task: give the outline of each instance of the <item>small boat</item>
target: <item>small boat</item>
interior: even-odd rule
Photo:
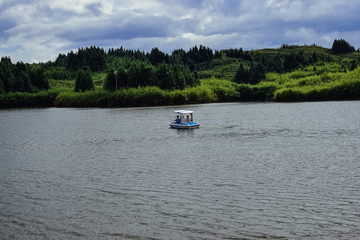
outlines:
[[[169,124],[171,128],[182,129],[190,129],[199,128],[200,124],[197,122],[193,121],[193,111],[183,110],[178,110],[174,111],[177,115],[176,119],[172,122],[169,123]]]

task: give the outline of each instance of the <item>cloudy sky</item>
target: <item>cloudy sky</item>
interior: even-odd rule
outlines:
[[[170,53],[175,49],[189,50],[193,46],[202,44],[213,49],[242,48],[246,50],[278,47],[284,43],[289,44],[310,45],[314,43],[321,46],[331,48],[334,39],[343,38],[357,49],[360,47],[360,0],[354,0],[133,0],[129,1],[121,0],[0,0],[0,56],[10,56],[13,62],[21,61],[26,62],[45,62],[51,60],[55,60],[59,53],[65,53],[83,47],[98,46],[105,49],[122,47],[129,49],[150,51],[154,47],[158,47],[161,51]]]

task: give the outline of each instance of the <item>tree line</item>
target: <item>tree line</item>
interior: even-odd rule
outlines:
[[[155,66],[151,64],[137,61],[131,64],[129,68],[126,68],[122,66],[116,70],[112,69],[108,70],[106,78],[103,87],[104,90],[111,91],[115,91],[121,88],[133,88],[151,86],[156,86],[162,89],[169,90],[173,90],[177,89],[182,90],[189,86],[192,87],[200,85],[200,81],[196,73],[197,72],[191,72],[187,66],[176,64],[169,65],[163,62]],[[88,67],[84,67],[78,70],[76,78],[75,89],[76,92],[92,90],[94,89],[94,84],[91,75],[91,69]]]
[[[17,92],[35,92],[41,90],[45,90],[49,89],[49,83],[45,75],[44,70],[41,66],[34,64],[31,65],[20,62],[13,64],[9,57],[2,57],[0,63],[0,93]]]
[[[355,48],[352,46],[347,42],[343,39],[338,39],[340,40],[334,40],[331,51],[335,54],[343,54],[355,52]]]
[[[141,51],[127,50],[123,48],[115,49],[109,49],[107,55],[103,49],[96,47],[81,49],[76,53],[71,51],[66,55],[60,54],[53,65],[62,71],[78,69],[76,73],[76,82],[75,91],[85,91],[95,89],[91,77],[91,72],[106,71],[107,75],[104,85],[104,90],[113,91],[120,88],[129,87],[157,86],[163,89],[173,90],[178,89],[182,90],[189,86],[196,86],[200,84],[195,64],[206,61],[211,61],[213,55],[211,49],[200,45],[200,47],[195,46],[187,52],[183,50],[174,50],[172,55],[168,55],[157,48],[153,48],[149,54]],[[65,76],[55,71],[56,75]]]
[[[155,66],[161,63],[187,65],[191,71],[195,71],[196,69],[195,65],[202,62],[210,62],[213,58],[214,54],[212,49],[201,45],[199,47],[195,46],[187,52],[182,49],[174,50],[171,55],[160,51],[157,47],[153,48],[150,52],[146,52],[138,50],[128,50],[121,47],[117,49],[112,48],[106,53],[104,49],[99,47],[93,46],[89,48],[80,48],[77,52],[71,51],[66,55],[60,53],[54,63],[49,63],[51,66],[64,67],[70,70],[77,70],[85,66],[90,67],[91,71],[95,72],[104,71],[110,68],[114,62],[124,58],[128,65],[135,61],[142,62],[148,62]]]
[[[249,54],[249,53],[240,55],[243,59],[238,69],[234,78],[234,81],[238,83],[243,83],[256,84],[265,78],[266,73],[271,72],[281,73],[290,72],[300,67],[304,67],[317,62],[319,58],[316,52],[313,52],[311,56],[306,56],[303,50],[296,50],[282,53],[263,55]],[[331,58],[328,59],[330,62]]]
[[[149,52],[137,50],[128,50],[121,47],[116,49],[112,48],[106,51],[102,48],[94,46],[83,48],[64,54],[59,54],[54,62],[41,63],[37,64],[12,63],[9,57],[1,57],[0,68],[0,93],[17,92],[31,92],[50,89],[48,79],[76,79],[75,91],[84,91],[94,89],[94,85],[91,78],[93,72],[106,72],[107,74],[103,88],[108,91],[112,91],[122,88],[152,86],[157,86],[163,89],[173,90],[178,89],[182,90],[189,86],[196,86],[200,84],[198,72],[214,68],[214,61],[226,65],[226,59],[234,59],[238,64],[233,81],[239,83],[256,84],[263,80],[267,72],[285,73],[321,61],[332,61],[333,57],[329,55],[319,54],[315,51],[310,54],[303,51],[297,46],[283,44],[279,50],[272,53],[267,53],[259,51],[246,51],[242,49],[214,50],[202,45],[193,47],[186,51],[182,49],[175,50],[170,54],[164,53],[155,47]],[[335,54],[346,53],[355,51],[354,47],[344,40],[335,40],[330,52]],[[357,67],[357,62],[352,61],[353,68]]]

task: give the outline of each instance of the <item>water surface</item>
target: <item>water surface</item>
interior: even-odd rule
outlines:
[[[149,108],[105,109],[58,109],[0,110],[0,231],[1,239],[256,239],[260,238],[277,239],[356,239],[360,234],[360,101],[347,102],[281,103],[235,103]],[[186,130],[169,129],[168,124],[176,108],[188,108],[195,111],[195,119],[201,123],[200,129]]]

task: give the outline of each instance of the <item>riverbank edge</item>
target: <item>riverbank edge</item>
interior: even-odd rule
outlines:
[[[165,106],[195,104],[208,103],[233,102],[297,102],[320,101],[345,101],[360,100],[360,82],[355,82],[342,86],[336,86],[332,88],[328,88],[314,89],[310,91],[306,91],[299,89],[277,89],[272,86],[268,86],[256,87],[243,85],[235,89],[211,89],[201,86],[191,89],[171,91],[166,91],[156,87],[148,87],[133,89],[122,89],[115,92],[108,92],[103,90],[99,90],[76,93],[68,91],[62,92],[52,90],[35,93],[25,93],[21,92],[4,94],[0,94],[0,109],[17,108],[46,108],[50,107],[67,108],[87,108],[92,107],[97,108],[138,107]]]

